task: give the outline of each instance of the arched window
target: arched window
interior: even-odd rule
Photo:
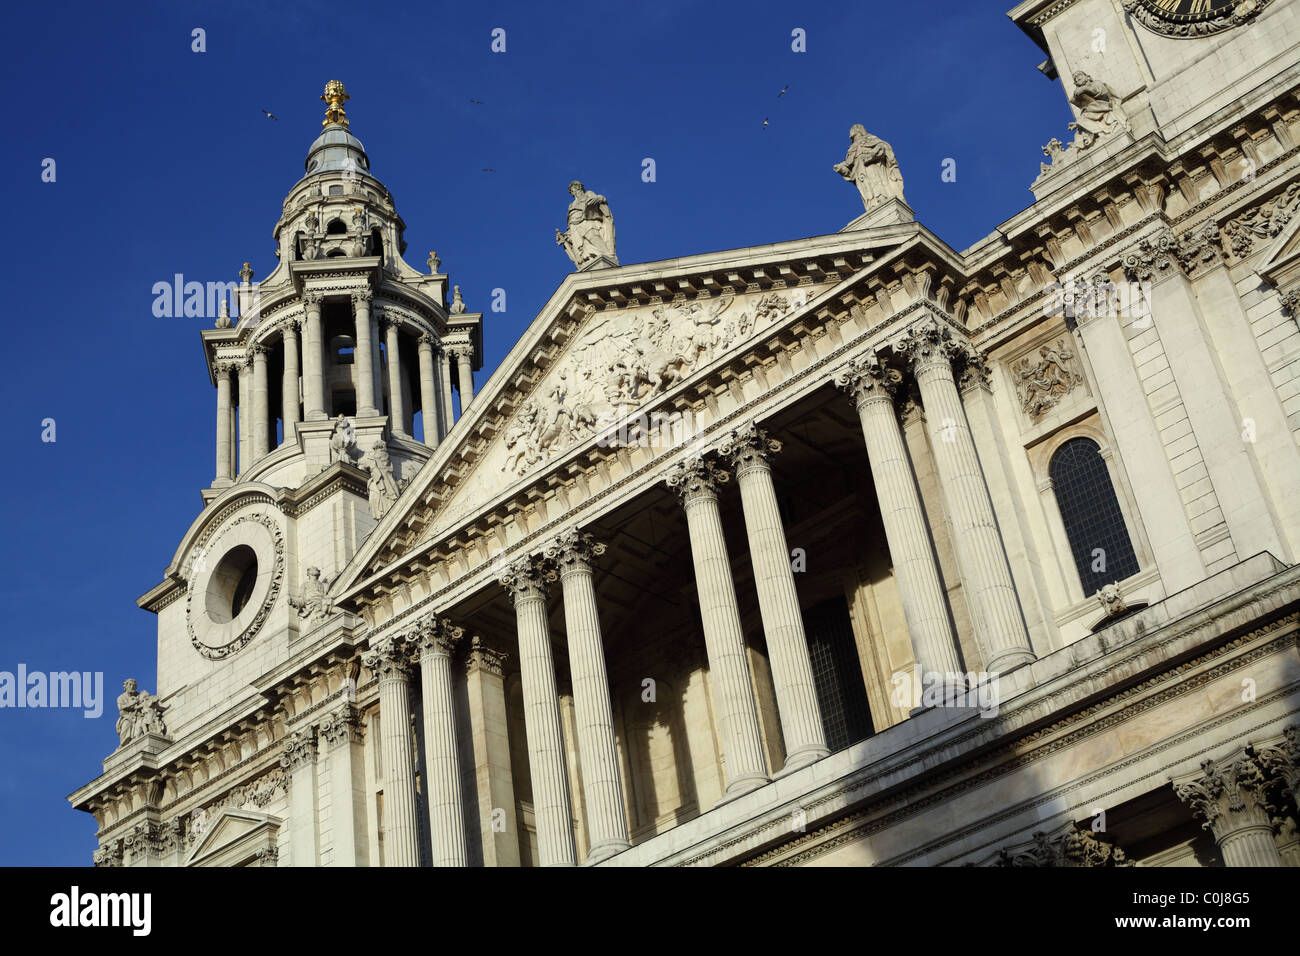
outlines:
[[[1119,581],[1138,572],[1139,567],[1106,465],[1095,442],[1087,438],[1074,438],[1063,443],[1052,457],[1049,472],[1061,516],[1085,595],[1095,594],[1103,585]]]
[[[337,218],[330,221],[327,226],[326,233],[329,235],[346,235],[347,228],[344,222]]]

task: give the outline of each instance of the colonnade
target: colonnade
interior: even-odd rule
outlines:
[[[425,419],[425,443],[434,448],[453,423],[452,388],[460,390],[462,415],[474,398],[472,347],[463,345],[444,346],[434,334],[406,327],[400,318],[372,310],[373,293],[365,291],[350,294],[354,333],[354,376],[357,417],[379,417],[386,384],[391,433],[410,438],[400,357],[414,332],[421,404]],[[269,381],[270,343],[265,339],[252,344],[239,359],[222,358],[212,364],[217,387],[216,480],[228,483],[272,450],[274,422],[271,412]],[[283,426],[281,445],[296,442],[295,427],[300,421],[315,422],[328,420],[326,339],[322,318],[323,292],[304,292],[302,314],[280,323],[282,354],[281,402]],[[386,353],[386,375],[379,345],[382,336]]]

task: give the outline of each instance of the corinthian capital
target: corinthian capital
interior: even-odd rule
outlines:
[[[1149,281],[1166,273],[1175,264],[1173,255],[1176,245],[1172,233],[1167,229],[1157,235],[1143,239],[1134,251],[1125,256],[1122,265],[1130,281]]]
[[[408,679],[411,671],[411,663],[408,644],[403,635],[392,635],[378,640],[371,648],[362,655],[362,662],[381,681],[396,679]]]
[[[932,316],[928,316],[916,322],[891,343],[891,351],[906,360],[916,371],[931,365],[949,365],[953,356],[959,353],[960,343],[954,341],[950,328]]]
[[[317,740],[315,728],[296,732],[284,741],[283,748],[284,752],[279,761],[281,768],[292,771],[307,764],[315,762],[317,755]]]
[[[544,556],[557,567],[561,576],[576,571],[589,571],[594,564],[596,558],[605,553],[606,545],[598,541],[590,534],[577,529],[571,529],[559,534],[544,551]]]
[[[695,455],[680,462],[671,468],[666,477],[666,484],[681,496],[684,504],[697,498],[707,496],[716,496],[721,485],[730,479],[728,472],[716,464],[713,460],[702,455]]]
[[[374,296],[372,291],[367,289],[352,292],[350,297],[354,306],[358,306],[363,304],[368,307]]]
[[[873,398],[891,399],[902,379],[901,372],[880,362],[878,356],[874,352],[851,359],[835,376],[834,381],[837,387],[851,395],[857,404],[861,405]]]
[[[466,666],[468,673],[472,674],[481,670],[492,674],[498,677],[502,676],[507,654],[490,646],[479,636],[475,635],[471,640],[471,645],[466,660]]]
[[[318,291],[307,290],[302,293],[302,300],[305,306],[310,309],[319,309],[324,299],[324,294]]]
[[[1201,774],[1173,781],[1175,793],[1203,822],[1202,826],[1213,830],[1217,837],[1242,825],[1269,821],[1269,809],[1266,791],[1269,780],[1253,748],[1248,746],[1222,761],[1204,760]]]
[[[729,461],[739,474],[745,468],[765,464],[770,457],[779,453],[783,444],[778,440],[771,438],[768,432],[752,421],[731,432],[724,441],[719,450],[720,454]]]
[[[529,598],[542,598],[546,592],[546,585],[556,579],[556,573],[542,565],[535,557],[524,557],[513,562],[500,577],[499,582],[514,602]]]
[[[446,618],[439,618],[431,614],[421,619],[414,628],[411,637],[412,642],[419,648],[422,653],[442,654],[451,655],[464,633],[464,629],[456,625]]]
[[[325,717],[318,728],[319,737],[332,747],[345,742],[362,742],[364,735],[365,725],[357,708],[345,702],[339,709]]]

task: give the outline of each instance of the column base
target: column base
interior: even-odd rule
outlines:
[[[591,847],[582,865],[587,866],[594,865],[619,854],[631,848],[631,844],[625,841],[613,841]]]
[[[1002,652],[986,663],[988,673],[1005,674],[1021,666],[1033,663],[1037,658],[1031,651],[1021,648],[1017,648]]]
[[[718,805],[724,804],[762,787],[771,782],[767,776],[746,776],[729,783],[723,796]]]
[[[788,757],[784,766],[772,779],[777,780],[806,767],[822,759],[830,754],[829,748],[818,748],[816,749],[808,749],[794,753]]]

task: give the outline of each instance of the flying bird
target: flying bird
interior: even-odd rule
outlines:
[[[778,94],[778,99],[782,96],[788,91],[789,87],[787,84]]]
[[[471,103],[481,105],[483,104],[483,101],[477,99],[471,98],[470,101]]]
[[[492,168],[482,168],[482,170],[480,171],[493,173],[497,171],[496,170]]]
[[[278,121],[278,117],[263,108],[261,111],[270,119]]]
[[[767,128],[769,124],[769,120],[765,117],[762,125],[762,129],[766,129]]]

